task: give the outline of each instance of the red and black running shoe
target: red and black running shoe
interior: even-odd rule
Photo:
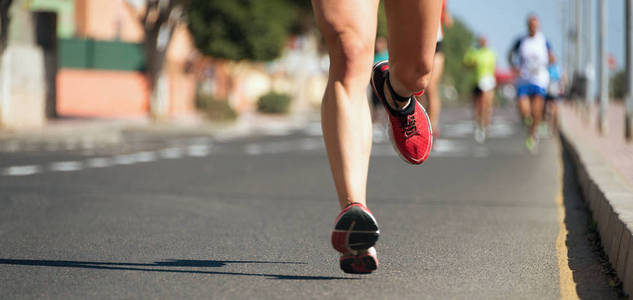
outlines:
[[[379,264],[378,259],[376,253],[375,247],[372,247],[364,251],[363,251],[356,255],[350,254],[342,254],[339,260],[340,264],[340,268],[346,273],[357,274],[367,274],[372,272],[377,269]]]
[[[344,272],[351,273],[369,273],[377,268],[378,264],[375,250],[370,250],[375,244],[379,236],[379,231],[377,222],[369,210],[365,206],[360,203],[351,203],[343,209],[336,219],[335,223],[335,227],[332,233],[331,239],[333,247],[338,251],[343,254],[340,259],[341,268]]]
[[[371,82],[372,87],[375,94],[382,102],[389,116],[389,125],[388,132],[394,149],[404,161],[413,164],[420,164],[428,158],[432,147],[433,138],[430,120],[424,108],[416,101],[414,97],[410,97],[410,103],[402,110],[396,110],[389,105],[386,100],[384,87],[389,75],[389,67],[387,61],[383,61],[375,64],[373,68]]]

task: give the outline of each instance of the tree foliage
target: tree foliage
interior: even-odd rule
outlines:
[[[377,34],[375,35],[382,37],[387,37],[387,27],[386,14],[384,8],[383,2],[381,0],[379,7],[377,19]]]
[[[0,0],[0,55],[3,51],[7,45],[8,36],[9,16],[9,9],[11,5],[13,0]]]
[[[292,18],[290,26],[290,34],[301,34],[305,32],[315,30],[316,28],[316,23],[313,14],[312,6],[311,1],[307,0],[286,0],[292,12],[291,15]]]
[[[234,60],[240,60],[245,59],[262,61],[274,59],[279,56],[287,38],[302,7],[307,5],[283,0],[270,0],[260,1],[238,0],[224,1],[192,0],[187,10],[190,29],[197,47],[203,54],[219,58]]]
[[[466,72],[462,63],[464,55],[473,44],[475,36],[471,30],[460,20],[455,17],[453,25],[444,31],[443,47],[445,55],[445,69],[443,81],[444,83],[453,85],[456,89],[461,99],[469,97],[472,87],[472,72]]]
[[[609,87],[610,87],[610,96],[616,99],[622,99],[626,96],[627,88],[626,75],[626,71],[627,70],[623,69],[611,76]]]

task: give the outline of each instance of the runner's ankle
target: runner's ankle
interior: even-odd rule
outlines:
[[[412,100],[410,99],[413,97],[405,97],[401,96],[396,93],[391,85],[389,77],[386,78],[384,85],[384,92],[387,103],[394,109],[398,110],[402,110],[410,104]]]

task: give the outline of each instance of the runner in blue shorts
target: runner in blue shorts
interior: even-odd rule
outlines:
[[[548,71],[550,79],[547,91],[547,95],[545,98],[545,111],[544,116],[545,120],[549,120],[550,129],[554,134],[557,130],[558,108],[558,101],[562,98],[564,91],[563,82],[562,77],[561,70],[558,64],[550,64],[548,67]]]
[[[536,131],[542,118],[544,104],[544,100],[547,94],[547,87],[549,82],[548,65],[555,62],[555,58],[552,51],[550,44],[545,37],[539,30],[539,19],[534,15],[530,15],[527,22],[528,34],[518,39],[512,48],[508,56],[508,60],[514,71],[517,75],[517,79],[516,83],[517,87],[518,107],[524,122],[529,128],[529,135],[525,143],[526,147],[532,152],[536,151],[538,142]]]

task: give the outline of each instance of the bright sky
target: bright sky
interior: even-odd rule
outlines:
[[[498,56],[498,63],[500,67],[507,68],[506,60],[507,52],[514,40],[526,32],[526,17],[531,13],[538,15],[541,21],[541,31],[547,36],[558,58],[563,54],[563,9],[567,9],[569,0],[447,0],[448,8],[453,15],[463,21],[477,34],[482,34],[488,38],[489,44]],[[608,53],[612,53],[615,57],[619,69],[625,64],[624,49],[624,0],[608,0],[608,46]],[[594,19],[594,26],[597,26],[597,7],[594,7],[593,13]],[[594,43],[597,43],[597,27],[594,27]],[[591,1],[596,5],[597,1]],[[598,51],[594,50],[594,55]]]

